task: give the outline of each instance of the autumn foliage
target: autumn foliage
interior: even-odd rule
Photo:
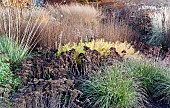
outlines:
[[[22,7],[28,6],[32,4],[32,0],[5,0],[7,1],[3,1],[3,3],[5,6],[9,6]]]

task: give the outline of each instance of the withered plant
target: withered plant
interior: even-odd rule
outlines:
[[[74,82],[75,81],[64,78],[62,78],[58,80],[52,80],[34,79],[34,80],[31,84],[31,81],[28,85],[21,89],[19,89],[19,92],[14,94],[13,96],[12,105],[13,108],[31,108],[29,107],[38,108],[65,108],[63,107],[70,108],[81,108],[78,103],[79,103],[78,97],[82,94],[79,90],[75,89],[74,88]]]

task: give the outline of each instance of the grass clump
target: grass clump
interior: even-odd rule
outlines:
[[[134,83],[132,78],[130,74],[121,68],[117,65],[118,66],[114,66],[104,71],[103,75],[101,76],[96,76],[91,80],[87,80],[83,85],[82,91],[83,91],[85,97],[90,100],[91,104],[90,102],[91,107],[102,108],[127,108],[134,107],[139,105],[138,97],[138,93],[136,92]]]
[[[30,9],[26,8],[21,9],[16,7],[6,7],[0,6],[0,36],[0,52],[5,52],[9,59],[14,63],[18,63],[23,59],[28,56],[28,52],[29,53],[34,49],[37,44],[41,39],[40,34],[43,29],[48,22],[48,12],[42,12],[45,10],[37,7],[35,7]]]
[[[19,44],[15,41],[14,40],[14,39],[7,37],[0,37],[0,52],[4,52],[8,58],[13,62],[11,63],[18,63],[22,60],[28,57],[29,55],[29,48],[26,46],[24,46],[24,47]]]
[[[141,106],[146,106],[150,104],[148,103],[156,100],[165,104],[169,104],[170,100],[170,68],[159,64],[155,62],[154,63],[150,61],[146,62],[145,60],[143,61],[127,59],[126,60],[120,63],[116,62],[115,63],[112,68],[110,68],[106,70],[98,76],[93,77],[92,79],[88,80],[84,83],[83,84],[82,90],[84,94],[84,97],[90,100],[90,105],[94,107],[103,108],[123,108],[128,107],[126,108]]]
[[[140,82],[141,82],[143,89],[144,89],[148,92],[147,93],[151,99],[154,98],[154,99],[163,101],[170,102],[170,76],[168,75],[170,71],[166,68],[162,66],[161,67],[155,64],[148,62],[149,63],[144,62],[140,62],[135,60],[131,61],[130,61],[129,65],[128,69],[129,68],[132,73],[133,77],[134,77]],[[126,64],[128,64],[127,62]]]

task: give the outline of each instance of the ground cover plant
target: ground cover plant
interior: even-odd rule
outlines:
[[[62,52],[66,52],[68,50],[75,49],[77,53],[76,56],[77,56],[81,53],[85,53],[84,48],[84,46],[88,47],[92,50],[97,50],[100,54],[105,56],[109,55],[110,50],[111,48],[115,48],[115,49],[121,57],[122,56],[124,55],[122,54],[123,52],[127,54],[124,56],[132,56],[132,55],[137,57],[138,55],[139,57],[139,52],[135,51],[135,50],[132,45],[131,45],[126,42],[120,42],[118,41],[114,43],[112,42],[108,42],[103,39],[96,39],[98,40],[93,40],[90,42],[82,42],[82,41],[77,44],[78,43],[69,43],[63,46],[60,46],[58,50],[58,55],[61,55]]]
[[[73,108],[80,107],[78,103],[79,103],[79,99],[78,98],[81,93],[80,91],[74,88],[74,82],[75,81],[64,78],[60,78],[62,79],[54,80],[48,80],[38,79],[34,79],[34,83],[31,84],[31,83],[21,89],[19,89],[19,92],[14,94],[12,100],[12,107],[17,108],[19,107],[24,108],[32,107],[35,108],[47,108],[45,107],[52,108],[62,108],[64,107],[69,108]],[[24,96],[23,94],[24,92]]]
[[[156,108],[156,104],[160,103],[164,106],[159,105],[158,108],[169,108],[170,96],[170,72],[169,64],[170,58],[170,50],[167,43],[160,46],[152,46],[160,43],[159,37],[158,39],[151,42],[152,38],[154,26],[153,20],[155,21],[154,17],[150,18],[149,12],[155,12],[146,10],[142,6],[144,5],[137,6],[125,3],[120,1],[118,2],[109,0],[100,2],[96,1],[97,5],[91,6],[87,3],[86,5],[78,4],[60,5],[62,4],[36,6],[28,4],[24,5],[20,4],[18,5],[14,4],[0,6],[0,34],[0,74],[0,87],[2,90],[0,102],[0,106],[4,107],[25,108],[95,108],[107,108],[111,107],[116,108],[139,108],[143,107],[150,108]],[[166,29],[165,27],[166,18],[162,23],[161,36],[165,36],[168,42],[168,24]],[[19,64],[20,66],[16,66],[13,64]],[[5,100],[4,103],[1,99]]]
[[[0,88],[0,93],[1,97],[8,97],[8,93],[13,91],[14,92],[19,85],[20,83],[19,77],[15,76],[14,74],[10,69],[10,65],[9,60],[5,53],[2,52],[0,55],[0,83],[1,81]]]
[[[31,81],[35,81],[43,79],[48,80],[50,79],[55,80],[61,79],[63,77],[70,79],[70,78],[75,80],[75,82],[76,86],[80,87],[78,82],[76,81],[82,79],[84,81],[88,80],[86,84],[89,84],[83,87],[83,88],[88,90],[89,89],[94,87],[89,83],[94,76],[93,82],[98,81],[94,84],[97,85],[101,80],[101,83],[105,83],[102,78],[106,76],[111,77],[110,74],[108,75],[109,72],[112,72],[108,69],[106,72],[108,71],[108,73],[103,72],[103,68],[105,68],[108,66],[112,66],[116,65],[117,66],[115,70],[117,73],[121,78],[113,76],[112,75],[113,79],[109,80],[111,84],[113,84],[111,80],[115,80],[119,82],[123,81],[127,78],[128,81],[133,81],[133,86],[131,85],[132,89],[134,90],[137,101],[133,104],[142,105],[148,105],[147,101],[152,97],[156,99],[161,100],[163,99],[164,102],[168,102],[168,78],[169,80],[168,74],[168,70],[164,72],[161,68],[156,67],[152,66],[155,64],[150,63],[150,65],[148,65],[145,61],[143,62],[133,60],[133,61],[118,62],[115,58],[103,58],[101,55],[100,58],[101,60],[94,59],[96,55],[97,57],[98,52],[88,57],[92,61],[86,61],[86,57],[82,55],[82,57],[78,59],[82,62],[78,63],[73,56],[65,54],[58,56],[55,55],[57,51],[58,50],[49,50],[43,52],[43,50],[42,50],[38,52],[38,55],[34,59],[30,59],[24,63],[24,61],[21,70],[17,72],[22,78],[22,82],[26,84],[29,82],[33,84],[35,83]],[[82,104],[78,103],[77,104],[83,107],[87,107],[89,105],[93,105],[93,99],[90,103],[87,98],[87,100],[81,103]],[[93,97],[96,95],[90,94],[92,90],[87,96],[89,95]],[[123,82],[121,87],[125,86],[126,90],[127,89]],[[115,106],[119,106],[121,104],[119,103],[116,104]],[[82,91],[80,92],[85,92],[87,91],[81,89]],[[159,94],[158,90],[160,90],[162,94]],[[104,93],[105,92],[108,92],[106,91],[102,89]],[[85,99],[80,97],[80,101],[81,99]],[[111,88],[112,86],[107,85]],[[102,100],[101,103],[98,103],[102,105]],[[34,65],[36,67],[31,67]],[[118,74],[118,73],[122,73],[123,74]],[[88,77],[91,77],[89,80]],[[106,84],[102,84],[102,85],[106,85],[107,83]],[[116,69],[120,70],[116,71]],[[28,89],[27,87],[24,89]],[[99,90],[100,93],[100,89],[96,89]],[[128,79],[129,77],[131,80]],[[69,52],[73,50],[68,51]],[[112,87],[115,88],[115,86]],[[82,61],[85,60],[84,62]],[[156,91],[158,92],[153,92]]]

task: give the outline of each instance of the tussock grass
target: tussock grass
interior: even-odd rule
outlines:
[[[0,37],[0,52],[4,52],[9,59],[14,63],[18,63],[22,60],[27,58],[29,55],[29,48],[25,46],[26,47],[24,47],[20,45],[11,38],[5,37]]]
[[[84,98],[89,99],[90,101],[90,105],[94,107],[105,108],[113,107],[114,108],[125,108],[134,107],[136,108],[140,106],[146,106],[150,104],[149,102],[155,100],[160,101],[158,102],[169,103],[170,101],[170,71],[169,67],[164,66],[152,61],[139,60],[135,59],[127,59],[123,62],[115,62],[114,66],[108,67],[99,75],[94,76],[88,80],[83,83],[82,89],[81,89],[84,94]]]
[[[146,90],[148,95],[151,99],[154,98],[161,101],[168,102],[170,101],[170,97],[169,99],[170,94],[169,89],[170,91],[170,77],[169,75],[170,71],[169,67],[163,66],[158,65],[158,63],[153,63],[153,61],[147,61],[149,62],[143,61],[134,60],[126,63],[127,68],[132,72],[133,77],[134,77],[139,81],[137,82],[141,82],[142,86],[142,88]]]
[[[138,82],[138,84],[134,83],[134,80],[132,76],[131,77],[131,73],[126,70],[121,63],[117,63],[117,64],[107,69],[106,68],[102,74],[103,75],[96,76],[91,79],[92,80],[87,80],[83,85],[82,90],[84,94],[84,98],[85,97],[90,100],[90,105],[91,107],[106,108],[111,108],[109,107],[116,108],[128,108],[133,107],[137,108],[141,106],[143,106],[143,100],[145,97],[146,96],[142,95],[146,93],[142,90],[137,90],[140,85]],[[140,93],[137,92],[140,91]]]

